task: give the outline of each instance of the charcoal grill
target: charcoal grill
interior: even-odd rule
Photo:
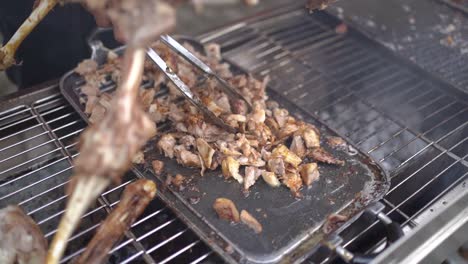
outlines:
[[[437,54],[426,59],[410,45],[404,51],[387,49],[382,43],[389,44],[385,37],[370,31],[352,16],[353,9],[349,9],[350,26],[346,34],[335,34],[335,27],[342,22],[337,17],[343,12],[337,7],[330,10],[334,15],[318,12],[311,15],[299,7],[283,7],[205,34],[197,38],[201,43],[214,42],[221,44],[225,58],[247,71],[258,76],[271,75],[272,88],[303,110],[315,116],[366,152],[391,175],[392,187],[382,202],[385,206],[384,213],[408,231],[417,227],[422,220],[430,217],[433,211],[443,210],[443,204],[456,193],[466,192],[466,180],[468,173],[468,97],[460,69],[441,73],[437,71]],[[13,203],[18,204],[36,220],[48,239],[52,237],[64,208],[66,197],[63,190],[71,175],[73,158],[80,154],[75,149],[77,136],[87,125],[60,94],[56,81],[4,100],[0,109],[0,207]],[[218,263],[222,260],[176,215],[161,200],[156,199],[111,253],[110,262],[121,263],[139,262],[148,263]],[[131,172],[125,176],[122,184],[105,192],[83,218],[80,228],[71,239],[63,263],[78,255],[108,212],[117,204],[121,192],[128,183],[142,175]],[[383,246],[382,224],[362,218],[341,232],[344,247],[353,252],[371,252]],[[325,248],[320,247],[299,258],[311,263],[323,263],[337,261]],[[424,3],[451,15],[457,11],[438,2],[418,0],[415,4]],[[468,58],[460,55],[458,59],[468,65]],[[408,60],[412,55],[416,64]],[[450,47],[442,52],[451,53]]]

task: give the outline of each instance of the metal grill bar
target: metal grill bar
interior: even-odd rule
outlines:
[[[4,131],[5,130],[13,127],[25,122],[26,121],[31,121],[35,119],[37,117],[35,116],[31,116],[27,118],[21,120],[7,125],[0,128],[0,131]]]
[[[383,162],[386,159],[390,157],[396,153],[409,145],[413,142],[418,139],[423,138],[423,136],[431,131],[445,123],[449,120],[457,115],[462,113],[466,111],[468,109],[463,109],[450,118],[449,118],[439,125],[432,128],[423,133],[421,133],[415,136],[414,138],[407,142],[403,145],[393,150],[388,154],[381,159],[380,158],[379,162]],[[431,117],[431,115],[426,117],[423,119],[425,120]],[[455,131],[451,131],[446,135],[449,135],[453,133]],[[440,109],[443,110],[443,108]]]
[[[65,186],[70,181],[66,181],[62,183],[53,187],[52,188],[35,195],[22,201],[17,204],[20,206],[21,206],[31,201],[49,193],[52,191],[56,191],[56,190]]]
[[[82,216],[81,219],[83,219],[102,209],[106,208],[104,207],[106,206],[102,205],[89,211]],[[40,222],[38,222],[38,225],[41,225],[46,222],[53,218],[57,217],[64,213],[64,210],[62,210],[51,216],[45,219]],[[50,232],[46,234],[45,235],[46,238],[48,238],[54,235],[57,231],[57,229],[55,229]]]
[[[203,255],[191,262],[189,263],[193,264],[197,264],[200,263],[206,259],[211,255],[214,254],[214,253],[210,251],[210,252],[207,253]]]
[[[440,123],[426,131],[422,133],[417,134],[413,139],[405,143],[408,144],[419,138],[423,138],[424,135],[430,132],[436,128],[439,127],[458,115],[459,114],[464,112],[468,109],[466,108],[457,112],[453,115],[448,117],[445,119]],[[369,150],[368,149],[368,153],[371,153],[389,142],[393,139],[397,137],[405,131],[410,131],[409,127],[405,127],[393,134],[391,137],[384,141],[376,145]],[[430,118],[432,116],[427,116],[422,119],[422,121],[424,121]],[[406,146],[405,144],[403,147]],[[383,158],[382,160],[379,161],[383,161]],[[441,111],[436,111],[439,112]]]
[[[402,202],[395,206],[385,198],[385,203],[391,204],[393,208],[389,210],[386,214],[388,215],[396,210],[413,197],[420,192],[431,183],[441,175],[453,166],[463,160],[460,158],[447,167],[441,172],[427,182],[414,193],[413,193],[407,198]],[[365,234],[370,230],[377,225],[378,221],[376,221],[368,227],[353,238],[348,241],[344,244],[346,248],[348,246]],[[458,181],[452,184],[454,186],[463,180],[468,174],[468,172],[461,176]],[[415,214],[407,219],[402,225],[409,223],[412,219],[419,214]],[[442,193],[438,195],[441,196],[449,190],[448,188]],[[390,190],[389,194],[397,188],[395,187]],[[441,153],[437,158],[441,156],[444,153]],[[432,203],[428,203],[426,206],[430,205]],[[411,177],[410,175],[405,181]],[[413,224],[417,224],[414,221]],[[468,155],[464,156],[467,157]],[[428,164],[424,165],[427,166]]]
[[[28,160],[10,168],[0,172],[0,174],[3,174],[12,171],[12,170],[20,167],[37,160],[41,158],[46,157],[51,154],[55,152],[60,151],[60,148],[57,148],[53,150],[36,157]],[[7,195],[3,197],[7,197],[11,195]],[[1,197],[0,200],[2,199]]]
[[[465,138],[464,140],[456,144],[456,145],[449,149],[442,152],[430,161],[417,170],[409,176],[407,177],[398,184],[390,189],[387,195],[389,195],[394,191],[398,189],[398,187],[402,186],[405,182],[409,180],[415,175],[420,172],[425,168],[430,165],[439,158],[441,157],[449,151],[462,143],[467,140]],[[452,166],[458,162],[462,160],[462,158],[458,158],[458,160],[445,168],[443,171],[444,172]],[[432,181],[432,179],[420,188],[421,189],[425,187],[426,185]],[[414,195],[415,195],[415,193],[410,195],[410,197]],[[436,177],[440,175],[440,173],[436,175]]]
[[[36,125],[29,127],[23,130],[21,130],[17,132],[4,137],[0,139],[0,142],[7,139],[17,136],[26,132],[32,130],[41,126],[41,124],[36,124]],[[34,139],[42,135],[48,134],[47,133],[47,131],[46,131],[39,134],[29,138],[19,141],[12,145],[9,145],[1,149],[0,150],[1,151],[3,151],[18,145],[22,143],[26,142],[32,139]]]
[[[16,181],[20,180],[34,173],[39,171],[44,168],[47,168],[48,166],[52,166],[52,165],[64,160],[66,159],[64,158],[57,160],[49,164],[44,167],[40,168],[25,174],[15,178],[12,180],[8,182],[6,182],[0,185],[0,188],[13,183]],[[0,198],[1,201],[4,198]]]
[[[0,121],[1,121],[17,116],[22,113],[29,113],[29,108],[24,105],[20,105],[18,106],[7,110],[0,113]]]
[[[179,250],[179,251],[165,259],[159,262],[161,264],[167,263],[178,256],[185,252],[189,250],[201,242],[202,241],[198,241],[200,240],[193,242]]]
[[[395,182],[389,195],[408,189],[408,183],[419,173],[424,173],[423,168],[440,164],[442,170],[426,176],[426,180],[412,187],[408,194],[402,195],[402,201],[393,206],[388,198],[383,200],[391,208],[385,213],[394,217],[403,216],[403,225],[416,226],[413,220],[440,197],[466,178],[466,173],[462,169],[460,175],[454,176],[423,204],[417,206],[416,211],[407,213],[406,204],[415,204],[414,197],[421,195],[429,188],[434,189],[435,183],[448,172],[455,168],[467,168],[466,156],[454,154],[454,150],[466,145],[466,138],[461,138],[460,132],[466,125],[468,121],[463,115],[468,107],[465,97],[455,97],[449,92],[450,88],[436,82],[430,82],[424,77],[386,55],[382,55],[374,48],[368,48],[367,44],[353,32],[337,40],[332,33],[333,26],[326,25],[319,28],[316,17],[307,17],[314,22],[307,24],[311,27],[292,37],[285,32],[303,22],[296,15],[284,16],[279,23],[273,18],[246,26],[257,31],[256,46],[262,46],[254,52],[261,52],[266,48],[274,47],[275,53],[283,50],[288,56],[286,60],[260,56],[253,64],[242,62],[242,57],[234,54],[239,51],[250,52],[251,47],[240,45],[228,52],[228,59],[261,76],[268,74],[272,76],[281,75],[289,67],[294,71],[287,73],[292,76],[301,75],[305,72],[319,71],[321,76],[314,76],[312,81],[285,82],[281,79],[273,79],[273,87],[310,113],[316,111],[323,121],[340,131],[346,131],[347,137],[355,139],[357,145],[363,147],[381,163],[394,162],[389,169]],[[407,106],[412,111],[423,114],[418,120],[405,120],[408,116],[398,115],[392,110]],[[346,245],[350,245],[374,229],[375,224],[347,240]],[[411,165],[419,162],[423,161],[419,169],[406,176],[401,176]],[[337,84],[325,90],[314,83],[330,81]],[[436,156],[424,161],[427,151],[436,152]],[[446,138],[453,138],[450,146],[440,145]],[[446,165],[441,161],[451,156],[452,162]],[[297,63],[305,65],[306,69],[294,68]],[[211,40],[223,44],[225,37]],[[313,45],[302,47],[299,43],[304,42]],[[281,85],[295,88],[282,90]],[[280,27],[280,33],[270,34]],[[390,133],[383,134],[391,128]],[[349,55],[350,50],[355,53]]]

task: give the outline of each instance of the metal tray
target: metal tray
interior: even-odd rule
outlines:
[[[337,213],[350,217],[345,227],[355,220],[367,205],[382,198],[389,189],[390,183],[388,175],[365,154],[358,151],[350,144],[348,149],[338,150],[331,148],[323,139],[322,146],[334,155],[346,161],[345,167],[319,164],[320,180],[310,188],[302,188],[303,199],[296,200],[285,186],[273,189],[260,179],[251,189],[248,197],[243,193],[242,188],[238,183],[224,180],[219,170],[207,173],[202,177],[197,170],[182,167],[173,160],[165,158],[154,148],[156,140],[152,139],[144,148],[146,164],[134,166],[135,172],[141,176],[155,179],[160,184],[159,195],[175,212],[183,220],[209,245],[228,262],[257,263],[266,263],[289,262],[306,253],[319,244],[325,235],[321,228],[330,214]],[[234,225],[219,219],[212,207],[214,200],[219,197],[231,198],[239,210],[247,210],[263,225],[263,232],[258,235],[241,223]],[[84,105],[80,103],[80,87],[83,83],[82,77],[73,72],[69,72],[61,79],[60,86],[61,92],[79,114],[88,122],[87,116],[84,112]],[[333,131],[280,95],[269,88],[268,93],[269,97],[277,102],[294,116],[318,127],[324,140],[327,136],[340,136]],[[190,182],[182,191],[165,185],[166,175],[156,176],[150,166],[153,159],[164,160],[166,171],[172,175],[179,173],[185,176]],[[104,59],[105,49],[97,42],[93,42],[93,58],[102,63]],[[190,38],[178,37],[180,42],[188,41],[198,49],[202,46]],[[115,89],[115,85],[109,82],[101,89],[110,90]],[[233,72],[241,73],[239,68],[232,65]],[[122,52],[123,48],[118,48],[116,52]]]

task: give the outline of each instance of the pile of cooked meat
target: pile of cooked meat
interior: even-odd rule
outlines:
[[[197,69],[184,60],[160,42],[156,42],[152,46],[168,65],[192,90],[212,112],[237,130],[236,134],[229,133],[210,123],[176,88],[153,63],[147,59],[143,79],[149,88],[140,88],[139,99],[142,107],[156,124],[167,126],[164,133],[158,133],[157,147],[165,156],[176,160],[182,166],[200,168],[202,176],[206,171],[220,169],[226,179],[234,178],[247,191],[260,177],[271,187],[287,186],[296,197],[300,196],[301,186],[309,186],[320,177],[317,163],[343,165],[344,162],[334,157],[320,146],[320,132],[315,126],[296,119],[274,101],[270,101],[265,91],[269,79],[258,80],[251,76],[242,74],[236,75],[230,70],[230,66],[222,60],[219,44],[209,44],[205,46],[203,55],[188,44],[183,45],[206,63],[243,95],[252,106],[252,111],[248,112],[245,102],[230,98],[218,88],[217,80],[204,79]],[[110,107],[112,94],[100,92],[99,86],[110,78],[118,83],[120,69],[119,58],[116,54],[110,53],[106,64],[99,67],[93,60],[85,60],[76,68],[76,72],[84,77],[86,83],[81,89],[84,98],[85,110],[91,123],[99,122]],[[144,153],[139,153],[134,159],[135,164],[144,162]]]

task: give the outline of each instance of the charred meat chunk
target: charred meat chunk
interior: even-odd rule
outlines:
[[[317,181],[319,178],[320,174],[318,170],[318,167],[316,163],[307,163],[309,164],[305,164],[301,165],[300,169],[300,173],[304,184],[307,186],[311,186],[313,182]]]
[[[0,210],[0,263],[11,264],[17,263],[32,264],[36,264],[45,263],[47,251],[47,241],[39,228],[32,218],[26,215],[21,208],[14,206],[8,206]]]
[[[154,171],[156,175],[161,175],[164,169],[164,162],[163,162],[159,160],[153,160],[152,162],[152,166]]]
[[[214,202],[213,207],[217,214],[219,218],[233,222],[239,222],[240,218],[239,213],[235,205],[230,199],[224,198],[216,198],[215,203]]]
[[[261,233],[263,228],[261,224],[249,213],[245,210],[242,210],[240,216],[240,220],[250,228],[257,234]]]
[[[336,158],[331,154],[322,148],[321,147],[317,147],[312,149],[311,149],[307,155],[309,157],[315,160],[315,161],[330,164],[344,166],[345,162]]]

